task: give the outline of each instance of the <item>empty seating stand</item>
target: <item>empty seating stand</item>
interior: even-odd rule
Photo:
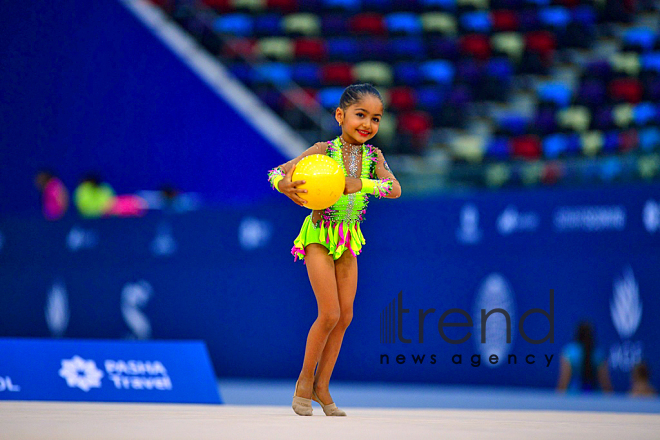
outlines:
[[[563,0],[203,0],[197,3],[152,0],[225,62],[231,73],[253,90],[269,106],[297,128],[296,123],[309,123],[287,116],[295,106],[309,106],[313,99],[331,111],[337,104],[343,88],[355,82],[371,82],[379,88],[388,106],[383,122],[383,139],[391,139],[393,152],[423,155],[429,139],[454,139],[443,145],[456,161],[490,166],[492,181],[502,182],[515,177],[528,184],[551,183],[571,176],[573,170],[561,161],[580,157],[605,160],[602,165],[591,167],[588,175],[611,181],[625,172],[619,155],[640,155],[638,173],[646,179],[657,176],[659,166],[653,157],[660,153],[660,28],[651,24],[660,22],[659,6],[652,2]],[[527,112],[487,110],[483,103],[506,107],[518,96],[531,94],[532,110]],[[472,123],[486,120],[490,131],[478,135],[468,131]],[[555,75],[561,68],[573,71],[573,80],[567,82]],[[442,134],[444,129],[459,130],[460,136],[430,136],[434,130]],[[520,162],[527,164],[524,171],[508,172]],[[600,51],[599,38],[615,48]],[[576,56],[572,49],[581,49],[582,56]],[[295,92],[280,96],[288,87]]]

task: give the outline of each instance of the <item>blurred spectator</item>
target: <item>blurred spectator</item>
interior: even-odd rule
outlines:
[[[82,179],[81,183],[76,189],[74,195],[75,203],[80,213],[83,217],[96,218],[104,216],[110,216],[131,217],[143,215],[146,209],[146,202],[140,197],[133,195],[123,195],[117,196],[114,190],[108,183],[102,182],[100,178],[96,175],[91,174]]]
[[[114,204],[115,192],[109,184],[105,183],[101,183],[101,179],[96,175],[90,174],[83,178],[80,184],[76,189],[74,193],[74,200],[79,213],[84,217],[92,218],[104,216],[108,214]]]
[[[590,391],[595,390],[598,386],[605,392],[612,392],[612,387],[604,351],[596,346],[593,326],[587,322],[581,322],[577,328],[575,340],[564,347],[561,357],[560,370],[560,376],[558,381],[557,390],[563,392],[567,391],[571,392]]]
[[[633,369],[631,373],[631,388],[629,392],[629,396],[634,397],[657,397],[657,392],[650,381],[650,375],[648,367],[645,362],[639,362]]]
[[[35,184],[41,193],[42,197],[42,211],[45,218],[52,221],[60,219],[66,213],[69,203],[69,196],[68,191],[60,179],[49,171],[40,171],[35,178]]]

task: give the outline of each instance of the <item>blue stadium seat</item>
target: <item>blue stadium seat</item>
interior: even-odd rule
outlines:
[[[213,25],[214,30],[222,34],[247,37],[253,35],[253,19],[247,14],[228,14],[219,16],[215,21]]]
[[[418,63],[408,62],[402,62],[394,65],[394,78],[396,83],[400,84],[404,84],[410,86],[415,86],[421,84],[424,78],[421,70],[419,67]]]
[[[457,0],[421,0],[421,4],[423,8],[428,9],[436,9],[447,10],[447,11],[451,10],[455,10],[457,5]]]
[[[403,12],[391,13],[385,17],[385,22],[387,30],[391,33],[396,34],[413,34],[417,35],[422,33],[422,24],[419,15],[413,13]]]
[[[591,27],[595,25],[597,16],[592,6],[588,5],[580,5],[572,9],[572,18],[574,22],[586,27]]]
[[[368,38],[366,39],[360,39],[359,45],[360,49],[359,52],[361,61],[381,61],[388,62],[394,60],[394,51],[391,40],[382,38]]]
[[[560,107],[565,107],[569,105],[571,101],[572,93],[566,84],[559,82],[548,82],[540,85],[537,91],[539,98],[543,101],[553,103]]]
[[[606,181],[611,181],[618,177],[622,173],[623,167],[619,158],[615,157],[610,157],[600,164],[600,170],[599,174],[602,179]]]
[[[291,66],[291,76],[293,81],[302,86],[317,88],[321,86],[321,75],[320,68],[317,64],[311,63],[299,63]]]
[[[529,122],[526,116],[514,113],[509,113],[501,116],[497,122],[499,127],[505,132],[512,135],[521,135],[525,133]]]
[[[461,81],[470,85],[471,87],[476,88],[485,80],[485,66],[481,63],[474,59],[469,58],[465,58],[455,63],[457,76]]]
[[[652,52],[654,53],[649,53],[641,55],[641,66],[643,70],[650,71],[654,71],[660,74],[660,52]]]
[[[327,55],[333,60],[339,60],[353,62],[359,61],[361,59],[360,52],[360,46],[355,38],[347,37],[337,37],[335,38],[328,38],[326,41]]]
[[[505,160],[511,158],[511,149],[509,141],[506,137],[501,136],[499,137],[495,137],[489,140],[486,145],[485,156],[491,158],[501,160]]]
[[[640,130],[639,137],[639,141],[640,147],[643,151],[648,152],[660,149],[660,128],[656,127],[647,127]]]
[[[230,72],[238,79],[249,87],[253,82],[255,74],[254,70],[251,66],[246,63],[237,63],[229,66]]]
[[[437,58],[455,61],[459,55],[459,47],[457,39],[452,37],[431,37],[429,40],[428,49],[430,58]]]
[[[433,60],[422,63],[421,70],[425,78],[430,81],[442,84],[450,84],[453,80],[455,72],[454,66],[451,62],[444,60]]]
[[[544,8],[539,11],[539,19],[542,24],[548,27],[559,29],[564,29],[572,21],[572,17],[570,12],[566,8],[559,6],[553,6],[555,7]]]
[[[340,15],[333,15],[322,15],[321,22],[322,35],[327,36],[335,35],[339,36],[344,35],[348,32],[348,21],[344,17]]]
[[[413,60],[422,61],[427,58],[426,50],[423,39],[416,37],[403,37],[401,38],[392,39],[392,46],[396,59],[401,60]]]
[[[623,39],[625,44],[636,47],[640,48],[644,51],[649,51],[653,49],[655,42],[657,37],[655,32],[651,29],[646,27],[637,27],[629,29],[625,33]]]
[[[504,81],[510,80],[514,72],[513,66],[511,62],[508,58],[494,58],[489,61],[487,65],[486,70],[487,75],[498,79]]]
[[[581,153],[582,149],[582,140],[579,134],[573,132],[566,136],[567,143],[566,144],[566,150],[568,154],[576,155]]]
[[[603,146],[603,151],[609,153],[614,152],[617,150],[619,142],[619,132],[615,130],[609,130],[605,135]]]
[[[284,100],[282,96],[278,91],[274,90],[262,90],[257,92],[257,95],[262,102],[275,111],[279,112],[283,110],[283,104]]]
[[[281,12],[286,14],[296,12],[305,12],[318,13],[323,10],[324,6],[324,0],[306,0],[302,1],[296,0],[284,3],[290,3],[284,8],[274,8],[281,10]],[[269,9],[274,9],[269,4]]]
[[[525,0],[490,0],[490,9],[493,10],[504,9],[508,10],[517,11],[524,8],[526,4]]]
[[[261,36],[279,36],[284,34],[283,31],[281,22],[282,22],[281,16],[277,14],[267,14],[258,16],[254,20],[254,34]]]
[[[339,9],[345,11],[349,11],[354,12],[360,10],[360,0],[323,0],[323,4],[324,8],[329,9]]]
[[[422,87],[416,90],[417,104],[419,108],[431,112],[441,109],[446,100],[448,93],[447,88],[435,86],[425,86],[427,87]]]
[[[460,22],[461,26],[465,31],[469,32],[486,33],[490,32],[492,25],[491,17],[489,13],[485,11],[475,11],[473,12],[467,12],[460,16]]]
[[[563,154],[567,151],[567,147],[568,141],[566,135],[558,133],[547,136],[543,139],[542,144],[543,151],[546,158],[553,159],[558,157]]]
[[[551,0],[525,0],[526,2],[526,3],[535,5],[540,6],[548,6],[551,4]]]
[[[362,0],[362,11],[370,11],[382,13],[386,13],[390,11],[392,7],[392,0]]]
[[[391,10],[395,11],[421,12],[422,6],[420,0],[392,0],[392,5]]]
[[[291,81],[291,67],[285,64],[277,62],[273,62],[271,63],[266,63],[256,66],[255,71],[255,82],[263,84],[274,84],[284,86],[288,85]]]
[[[635,106],[633,110],[633,119],[636,125],[645,125],[655,120],[656,118],[656,106],[649,102],[642,102]]]
[[[332,109],[336,107],[339,102],[344,89],[340,87],[331,87],[320,90],[318,94],[318,99],[321,105],[325,108]]]

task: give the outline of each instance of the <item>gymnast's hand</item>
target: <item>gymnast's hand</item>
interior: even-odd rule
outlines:
[[[278,183],[278,187],[280,191],[292,200],[292,201],[300,206],[304,206],[307,202],[307,201],[298,196],[298,193],[307,193],[306,189],[297,188],[297,186],[305,183],[304,179],[292,182],[291,178],[295,167],[295,163],[286,173],[283,179]]]
[[[345,185],[344,192],[345,195],[359,192],[362,188],[362,183],[361,179],[358,178],[346,177],[346,181]]]

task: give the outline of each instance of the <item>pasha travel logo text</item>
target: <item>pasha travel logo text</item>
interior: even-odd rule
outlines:
[[[98,368],[95,361],[84,359],[76,355],[71,358],[62,360],[59,375],[66,380],[67,385],[72,388],[78,388],[88,393],[92,388],[101,388],[104,376],[110,380],[115,388],[120,389],[147,390],[172,390],[172,382],[164,365],[158,361],[114,360],[106,359],[103,364],[105,372]]]

